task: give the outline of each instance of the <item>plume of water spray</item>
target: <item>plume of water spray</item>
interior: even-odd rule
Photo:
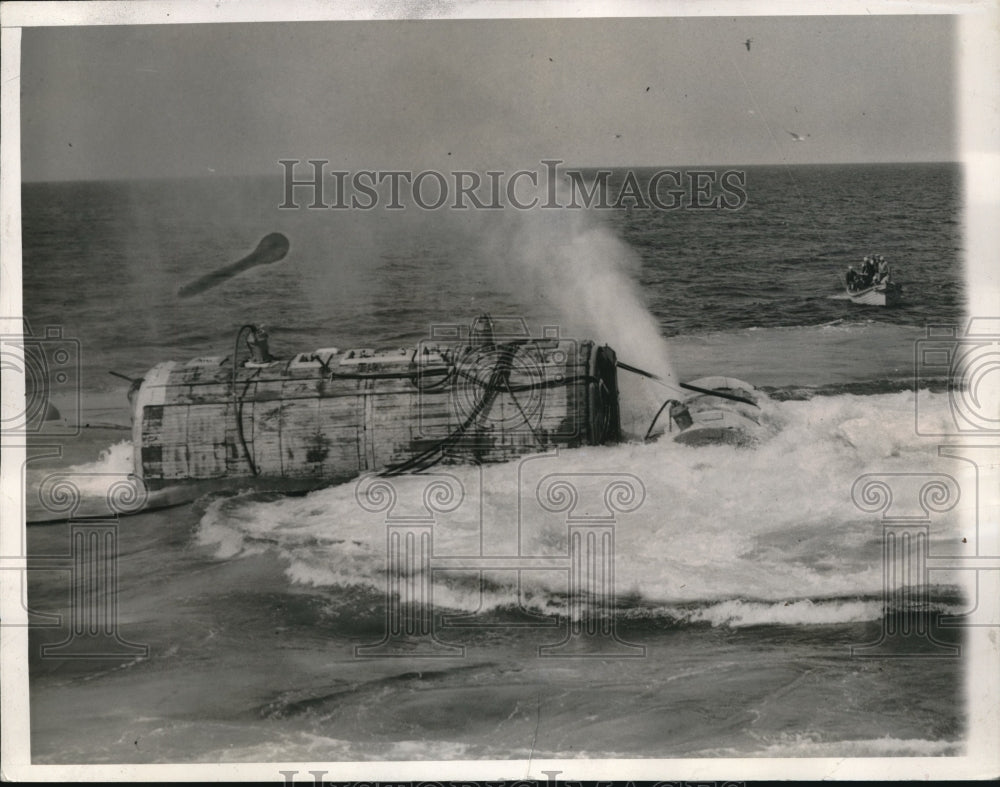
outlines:
[[[564,335],[589,339],[612,346],[620,360],[660,376],[667,386],[620,373],[622,420],[626,434],[642,436],[663,400],[679,395],[666,341],[661,334],[657,321],[647,308],[638,285],[640,258],[605,222],[582,210],[537,208],[531,211],[514,212],[512,221],[505,222],[505,236],[493,253],[503,274],[527,289],[535,300],[542,302],[539,310],[558,314]]]

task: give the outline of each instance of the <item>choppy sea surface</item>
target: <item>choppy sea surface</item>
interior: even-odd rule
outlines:
[[[144,657],[109,660],[42,658],[38,648],[66,638],[66,627],[37,628],[31,639],[32,757],[37,762],[171,762],[588,757],[949,755],[961,753],[965,726],[962,658],[860,657],[850,648],[879,640],[886,624],[881,519],[852,500],[852,485],[863,474],[947,473],[961,480],[968,464],[938,455],[936,440],[915,424],[948,424],[947,369],[914,365],[929,326],[963,324],[960,171],[953,164],[748,168],[741,210],[361,211],[284,210],[281,178],[33,184],[23,186],[24,311],[36,336],[57,325],[79,361],[79,374],[51,394],[62,415],[82,429],[27,466],[28,488],[55,468],[124,473],[132,468],[126,383],[160,361],[229,354],[240,325],[264,321],[276,355],[327,347],[396,347],[425,339],[432,325],[469,322],[480,313],[523,317],[532,329],[557,325],[562,335],[607,342],[625,362],[680,381],[718,373],[761,386],[766,437],[753,450],[726,445],[694,447],[640,439],[664,394],[661,387],[622,374],[624,442],[482,467],[447,467],[463,502],[434,524],[434,555],[448,558],[478,548],[554,558],[568,553],[566,518],[539,508],[534,486],[547,474],[570,474],[588,495],[611,473],[638,478],[642,502],[614,522],[614,631],[633,658],[618,658],[590,640],[590,657],[538,654],[563,638],[577,603],[563,569],[467,570],[454,561],[432,575],[437,640],[455,648],[438,657],[357,658],[354,648],[380,642],[386,629],[386,519],[359,506],[354,482],[298,496],[238,492],[126,517],[117,529],[119,635],[149,648]],[[869,253],[883,253],[904,288],[904,302],[892,309],[854,305],[844,295],[839,275]],[[250,252],[262,236],[279,230],[292,242],[284,262],[257,268],[195,298],[178,298],[179,286]],[[937,627],[938,615],[961,615],[972,605],[953,574],[934,571],[923,607],[940,641],[960,645],[956,628]],[[930,551],[954,555],[969,547],[967,500],[931,521]],[[33,572],[27,587],[31,610],[71,617],[66,577],[58,572]],[[28,525],[29,555],[63,554],[69,546],[68,524]],[[427,476],[394,478],[399,500],[421,496]]]

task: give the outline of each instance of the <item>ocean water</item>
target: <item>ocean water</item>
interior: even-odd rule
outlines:
[[[39,656],[39,646],[65,638],[65,628],[37,628],[31,640],[32,757],[36,762],[170,762],[587,757],[950,755],[962,752],[965,725],[962,658],[858,658],[850,648],[878,640],[886,621],[880,519],[852,502],[852,484],[864,473],[942,472],[962,479],[965,463],[937,455],[935,439],[915,433],[915,414],[943,425],[951,417],[942,370],[914,366],[915,349],[930,325],[963,323],[959,171],[954,165],[749,167],[741,210],[334,211],[284,210],[281,178],[43,184],[23,186],[24,310],[34,332],[58,325],[79,356],[79,390],[53,383],[52,400],[81,434],[56,441],[60,456],[44,456],[27,465],[28,494],[54,468],[122,474],[131,468],[126,383],[107,370],[137,378],[158,361],[227,354],[242,323],[265,322],[277,356],[323,347],[395,347],[426,339],[433,324],[468,323],[483,311],[612,345],[622,360],[677,382],[715,373],[742,378],[764,389],[764,438],[755,449],[639,440],[666,394],[662,387],[621,373],[624,441],[491,466],[438,468],[461,500],[434,523],[434,557],[503,553],[557,559],[568,554],[566,516],[540,507],[537,486],[549,474],[570,475],[584,500],[599,500],[610,473],[634,479],[638,504],[615,520],[612,592],[616,634],[628,659],[584,643],[589,657],[539,657],[539,648],[561,641],[569,619],[600,599],[575,597],[561,568],[483,571],[454,562],[430,575],[437,640],[455,648],[442,657],[357,658],[354,648],[380,642],[386,626],[386,522],[359,504],[356,482],[297,496],[237,492],[123,518],[118,530],[118,615],[123,638],[149,646],[146,658],[75,661]],[[857,306],[842,296],[841,271],[868,253],[884,253],[904,287],[904,303],[893,309]],[[292,242],[284,262],[250,271],[196,298],[179,299],[178,287],[251,251],[261,237],[278,230]],[[968,500],[932,520],[931,553],[960,554],[967,547]],[[971,604],[954,573],[934,572],[924,608],[929,616],[962,614]],[[66,615],[70,604],[64,576],[34,571],[27,587],[32,610]],[[29,554],[65,553],[68,525],[29,525]],[[393,478],[398,505],[420,499],[433,475]],[[957,629],[935,627],[935,637],[958,644]]]

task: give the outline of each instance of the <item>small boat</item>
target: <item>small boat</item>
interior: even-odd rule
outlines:
[[[673,438],[674,442],[691,446],[698,446],[714,444],[727,444],[745,447],[756,445],[763,436],[764,430],[760,421],[761,412],[759,403],[764,395],[750,383],[732,377],[712,376],[698,379],[681,385],[690,393],[681,400],[672,404],[670,413],[671,431],[675,428],[679,430]]]
[[[852,302],[864,305],[881,306],[892,306],[897,304],[901,301],[902,285],[891,281],[881,283],[859,290],[846,289],[847,294]]]
[[[864,257],[860,272],[856,272],[853,266],[849,266],[842,280],[848,297],[852,302],[864,305],[881,306],[893,306],[901,300],[902,286],[892,281],[890,265],[880,253]]]

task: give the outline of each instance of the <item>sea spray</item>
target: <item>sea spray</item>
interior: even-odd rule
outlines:
[[[98,458],[92,461],[61,468],[46,466],[26,468],[25,483],[25,499],[27,522],[53,521],[72,516],[102,516],[114,511],[118,513],[131,512],[143,502],[142,485],[134,476],[132,441],[123,440],[101,450]]]
[[[447,323],[468,325],[484,311],[495,317],[524,317],[534,333],[544,325],[558,325],[562,337],[610,345],[620,359],[662,378],[666,385],[620,373],[622,423],[627,436],[642,437],[663,400],[680,396],[667,345],[638,285],[643,261],[618,234],[606,217],[585,209],[540,207],[527,210],[408,210],[353,213],[336,221],[324,213],[324,222],[310,221],[316,212],[298,211],[289,219],[296,225],[285,230],[294,243],[307,298],[316,302],[340,342],[378,343],[386,338],[385,314],[409,315],[411,335],[396,334],[391,340],[423,339],[429,325]],[[338,322],[338,314],[351,310],[364,315],[349,326]],[[573,201],[569,193],[559,195],[558,204],[567,205]]]
[[[602,514],[601,494],[611,475],[628,475],[641,481],[643,500],[636,510],[615,515],[615,591],[635,609],[695,624],[739,626],[776,622],[794,625],[815,622],[818,609],[826,622],[851,622],[879,617],[883,584],[880,517],[857,507],[850,494],[855,480],[865,473],[957,472],[948,458],[928,456],[925,439],[910,432],[889,456],[879,442],[851,442],[841,428],[873,410],[901,437],[912,420],[913,395],[896,393],[862,397],[848,395],[772,403],[782,430],[751,452],[727,445],[692,448],[664,440],[653,443],[579,448],[498,465],[438,468],[461,483],[463,502],[433,523],[434,555],[445,556],[498,553],[555,557],[567,554],[566,513],[543,508],[536,494],[540,481],[554,473],[570,479],[580,495],[576,516]],[[378,590],[385,587],[385,514],[364,511],[357,503],[354,482],[297,497],[262,500],[249,495],[215,503],[202,519],[198,540],[221,560],[268,545],[286,561],[289,582],[316,588],[352,586]],[[534,570],[495,576],[481,594],[479,570],[453,568],[433,575],[435,604],[465,610],[510,606],[516,599],[545,612],[565,606],[566,576],[561,570]],[[931,549],[946,555],[959,549],[968,512],[957,509],[934,517]],[[391,479],[398,502],[420,500],[429,476],[409,476]],[[946,394],[930,394],[933,405],[944,404]],[[946,585],[965,578],[949,576],[934,579]]]
[[[68,474],[76,473],[83,474],[116,474],[127,475],[133,472],[133,447],[131,441],[123,440],[101,450],[97,460],[91,462],[70,466],[64,471]]]
[[[516,282],[527,291],[526,296],[536,302],[535,312],[555,312],[564,336],[592,339],[598,343],[610,345],[620,359],[660,377],[661,383],[619,373],[623,429],[627,437],[641,437],[664,399],[680,396],[668,348],[655,317],[650,312],[637,284],[641,265],[639,257],[603,220],[584,210],[534,208],[529,211],[508,211],[491,224],[483,239],[497,277]]]

